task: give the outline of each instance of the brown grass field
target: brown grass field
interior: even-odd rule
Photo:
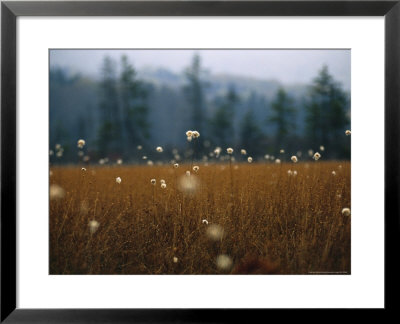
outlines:
[[[86,171],[81,170],[81,166],[69,167],[51,167],[50,185],[56,184],[65,190],[50,199],[50,274],[178,274],[277,273],[281,274],[350,273],[351,231],[350,216],[342,215],[342,208],[350,207],[350,162],[313,162],[304,163],[257,164],[208,165],[199,164],[200,170],[189,177],[196,178],[198,186],[189,192],[184,181],[182,190],[179,183],[188,179],[184,172],[191,167],[182,165],[176,169],[171,166],[122,166],[96,167],[86,166]],[[233,263],[221,268],[216,262],[218,255],[227,255]],[[95,219],[99,225],[96,231],[91,232],[88,223]],[[159,179],[165,179],[167,187],[162,190]],[[209,236],[213,228],[217,235],[212,241]],[[297,175],[288,175],[288,169],[297,171]],[[158,181],[154,187],[150,182],[153,177]],[[116,183],[116,177],[121,177],[122,183]]]

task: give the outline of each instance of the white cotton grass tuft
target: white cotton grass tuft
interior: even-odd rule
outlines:
[[[345,133],[346,137],[347,136],[351,135],[351,131],[350,130],[346,130]]]
[[[308,154],[311,158],[314,154],[314,151],[311,149],[308,150]]]
[[[240,151],[242,155],[247,155],[247,151],[245,149],[241,149],[241,151]]]
[[[313,155],[313,159],[317,161],[318,160],[321,158],[321,154],[317,152]]]
[[[187,175],[185,176],[190,176],[191,174],[189,170],[187,170],[185,174]]]
[[[267,154],[263,156],[265,157],[264,158],[267,160],[271,157],[269,156],[271,155]]]
[[[161,183],[161,188],[164,189],[167,187],[166,183]]]
[[[117,184],[120,184],[122,181],[123,180],[119,177],[118,176],[115,180]]]
[[[122,159],[118,159],[117,161],[117,165],[122,165],[123,161]]]
[[[280,159],[276,159],[275,162],[276,164],[280,164],[281,162],[281,160]]]
[[[176,168],[180,167],[179,166],[179,164],[178,163],[174,163],[173,167]]]
[[[167,182],[163,179],[160,179],[160,183],[162,184]]]
[[[156,179],[151,179],[150,181],[152,185],[155,185],[156,183]]]
[[[192,138],[196,138],[200,137],[200,133],[197,131],[193,131],[192,136],[194,137]]]
[[[178,184],[178,190],[186,194],[194,194],[197,190],[199,187],[199,181],[195,175],[189,176],[188,175],[184,175],[180,177],[179,176],[177,186]],[[189,175],[191,174],[188,170],[189,174]]]
[[[343,208],[342,211],[342,215],[347,217],[351,215],[351,213],[350,208]]]
[[[322,144],[320,147],[321,152],[322,151],[326,150],[325,149],[325,148]]]
[[[202,224],[208,225],[209,224],[208,220],[204,219],[202,220]]]
[[[249,162],[247,163],[252,163],[253,162],[253,158],[252,157],[248,157],[247,161]]]
[[[49,155],[52,156],[54,155],[54,151],[53,150],[49,150]]]
[[[163,148],[160,146],[159,145],[156,149],[156,151],[160,153],[163,152]]]
[[[149,160],[147,161],[147,165],[152,166],[154,165],[153,161]]]
[[[50,199],[55,200],[64,198],[65,194],[65,190],[60,186],[56,184],[51,184],[49,190]]]
[[[207,227],[206,235],[209,240],[214,241],[220,241],[224,236],[224,230],[221,225],[215,224],[213,224]]]
[[[97,230],[99,226],[100,225],[98,221],[94,220],[93,220],[89,222],[89,226],[90,234],[94,234]]]
[[[138,150],[142,150],[143,146],[142,148],[142,145],[138,145],[137,148]]]
[[[178,263],[178,258],[174,256],[173,259],[173,261],[174,263]]]
[[[234,150],[232,149],[234,148],[227,148],[226,150],[228,154],[232,154]]]
[[[225,254],[220,254],[222,255],[218,255],[216,259],[216,265],[219,270],[225,271],[229,271],[232,267],[233,263],[232,258]]]
[[[197,173],[199,170],[199,166],[195,165],[197,166],[193,166],[193,171]]]
[[[191,142],[193,138],[192,135],[191,137],[187,137],[187,141]]]
[[[186,136],[188,137],[192,137],[193,135],[193,131],[189,130],[187,131],[186,132]]]
[[[83,161],[86,162],[88,162],[90,159],[90,157],[86,155],[86,156],[83,157]]]
[[[297,171],[295,169],[293,172],[293,176],[297,176]]]
[[[216,156],[217,158],[220,154],[222,149],[220,148],[222,147],[217,147],[214,149],[214,153]]]
[[[336,176],[336,172],[334,171],[332,171],[332,175],[335,176]]]
[[[297,156],[292,156],[291,159],[292,162],[297,163],[298,161],[298,160]]]
[[[87,170],[87,169],[83,167],[82,166],[81,171],[86,172]]]
[[[79,139],[77,143],[78,148],[83,148],[85,144],[85,140],[81,139]]]
[[[282,148],[280,151],[281,154],[284,154],[285,152],[284,148],[283,150]]]

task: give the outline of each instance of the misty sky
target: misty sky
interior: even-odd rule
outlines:
[[[350,50],[50,50],[50,63],[52,67],[57,66],[66,68],[73,73],[77,72],[92,76],[98,76],[104,56],[108,55],[118,60],[122,54],[126,54],[136,69],[140,70],[146,68],[164,68],[180,74],[189,64],[195,52],[200,54],[203,67],[214,74],[228,74],[251,77],[259,79],[275,79],[285,84],[302,83],[308,83],[312,80],[323,65],[327,65],[331,73],[346,89],[350,89],[351,57]]]

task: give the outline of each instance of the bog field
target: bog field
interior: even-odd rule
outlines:
[[[52,166],[50,170],[50,242],[50,274],[293,274],[350,273],[351,229],[350,202],[350,162],[331,162],[313,161],[294,163],[243,163],[199,165],[199,170],[187,173],[191,165],[137,166],[76,166],[72,167]]]

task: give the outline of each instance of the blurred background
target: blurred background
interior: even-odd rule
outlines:
[[[233,147],[239,156],[242,148],[257,161],[269,156],[279,157],[282,148],[289,157],[295,153],[302,159],[311,159],[311,152],[319,151],[325,159],[350,159],[350,137],[345,136],[345,130],[350,128],[350,50],[60,50],[50,50],[49,94],[50,98],[50,159],[52,163],[113,163],[121,158],[126,163],[146,163],[150,160],[179,161],[190,155],[195,144],[196,158],[205,160],[213,158],[212,153],[216,147],[221,147],[224,153],[227,147]],[[194,143],[188,143],[185,134],[187,130],[198,130],[202,136]],[[81,151],[77,147],[78,139],[84,139],[87,143]],[[163,146],[162,154],[155,151],[157,146]]]

